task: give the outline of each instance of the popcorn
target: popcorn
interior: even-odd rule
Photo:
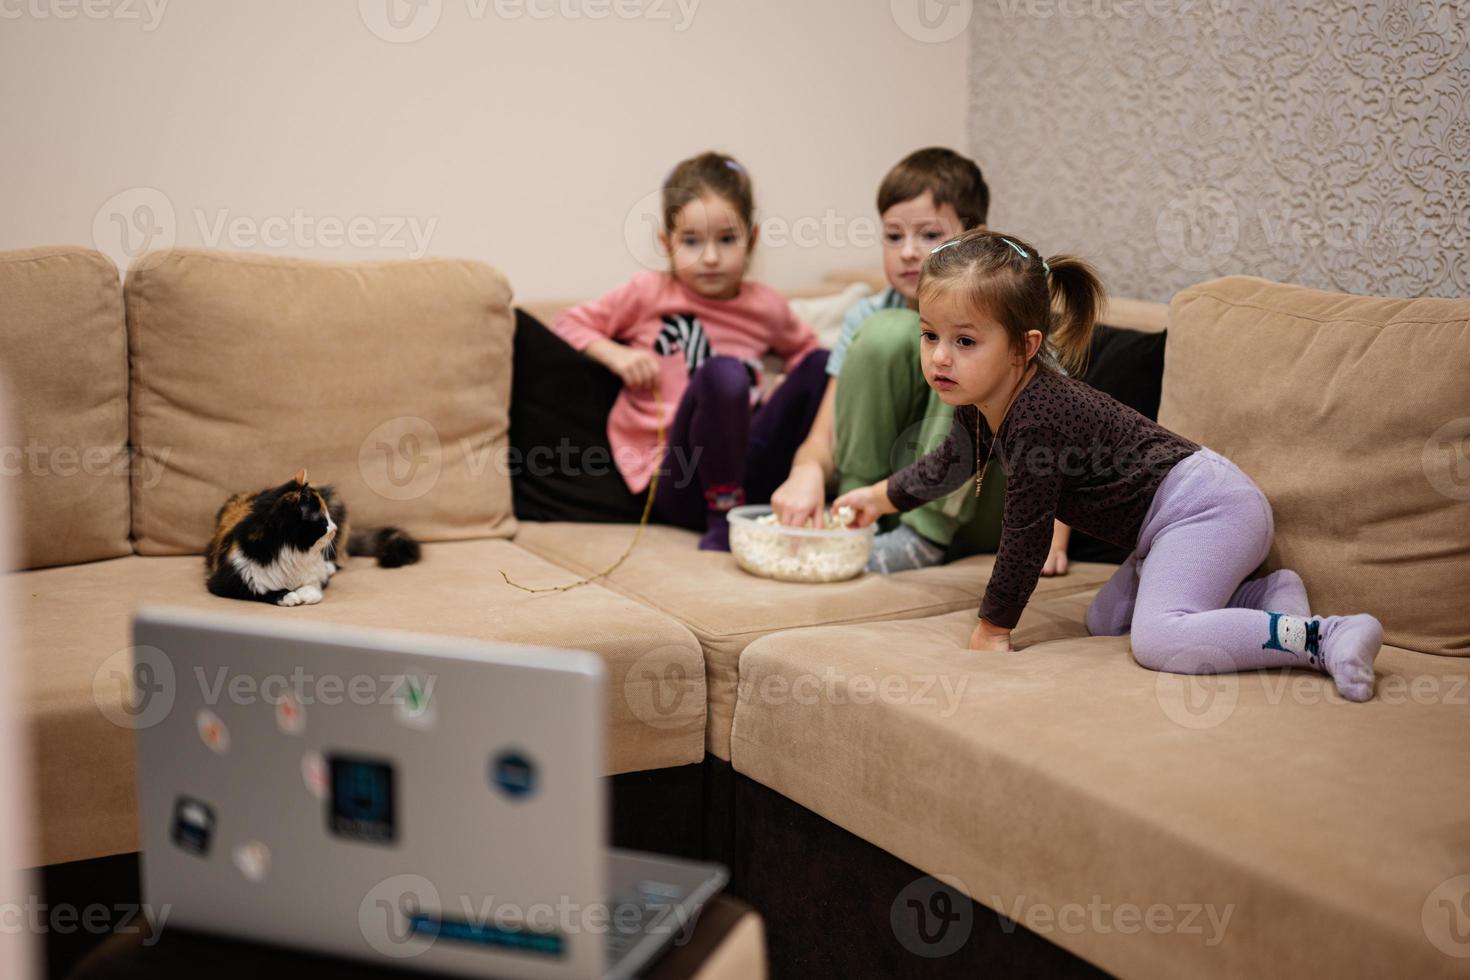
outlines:
[[[730,514],[730,545],[739,566],[750,573],[783,581],[802,582],[829,582],[849,579],[861,573],[867,564],[873,537],[874,528],[849,529],[855,515],[850,507],[839,508],[836,513],[823,513],[822,528],[815,530],[782,527],[768,507],[738,508]]]
[[[852,508],[845,506],[834,513],[828,512],[823,512],[823,526],[818,530],[846,530],[855,518]],[[773,513],[754,518],[754,523],[764,526],[780,526],[778,517]]]

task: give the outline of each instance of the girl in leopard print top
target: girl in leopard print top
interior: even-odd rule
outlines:
[[[1043,259],[1033,247],[1012,236],[977,229],[936,248],[925,262],[919,289],[922,367],[927,381],[955,411],[951,434],[934,451],[883,482],[844,494],[832,506],[852,506],[860,526],[955,491],[997,457],[1008,476],[1001,541],[970,644],[971,649],[1006,651],[1046,561],[1055,520],[1134,551],[1089,605],[1086,624],[1093,635],[1131,633],[1134,657],[1145,667],[1179,673],[1206,673],[1298,665],[1328,673],[1345,699],[1370,699],[1382,626],[1370,615],[1313,617],[1301,577],[1287,569],[1247,582],[1269,552],[1273,527],[1269,501],[1237,466],[1077,380],[1104,293],[1089,265],[1069,255]],[[1060,375],[1036,357],[1044,342],[1052,347],[1074,376]]]

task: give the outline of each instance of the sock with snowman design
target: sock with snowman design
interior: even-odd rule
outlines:
[[[1374,680],[1373,662],[1382,644],[1382,627],[1374,617],[1365,614],[1308,618],[1269,610],[1269,636],[1262,645],[1263,651],[1290,655],[1292,664],[1310,666],[1331,676],[1339,692],[1345,699],[1359,702],[1368,700],[1373,696]]]
[[[1382,643],[1382,626],[1372,615],[1313,616],[1304,584],[1298,574],[1286,568],[1239,584],[1224,609],[1181,609],[1175,600],[1148,602],[1142,625],[1135,615],[1139,601],[1139,562],[1131,556],[1095,597],[1087,611],[1086,622],[1090,635],[1134,635],[1134,653],[1145,666],[1177,673],[1217,672],[1225,663],[1231,671],[1300,666],[1329,675],[1342,698],[1359,702],[1371,699],[1375,683],[1373,665]]]

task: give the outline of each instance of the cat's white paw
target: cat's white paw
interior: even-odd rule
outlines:
[[[323,597],[323,593],[318,587],[308,585],[299,588],[281,597],[278,604],[284,606],[293,606],[319,603]]]
[[[338,567],[336,563],[332,561],[325,562],[326,576],[328,579],[338,571]]]

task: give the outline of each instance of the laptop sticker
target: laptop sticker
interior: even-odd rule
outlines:
[[[321,754],[313,749],[303,753],[301,764],[301,773],[304,784],[308,792],[317,799],[326,799],[328,788],[328,775],[326,763]]]
[[[216,753],[222,755],[228,752],[230,748],[230,737],[228,729],[218,716],[208,709],[201,709],[196,716],[197,727],[200,737],[206,746]]]
[[[207,804],[191,797],[181,795],[175,801],[171,834],[172,841],[183,850],[202,857],[208,855],[215,827],[214,809]]]
[[[233,855],[234,863],[246,879],[254,883],[261,883],[268,874],[271,859],[269,849],[260,841],[248,841],[236,847]]]
[[[519,751],[511,750],[501,753],[490,762],[490,775],[492,784],[508,797],[515,799],[526,798],[536,790],[537,773],[534,765],[528,757]]]
[[[398,722],[404,726],[424,731],[432,729],[436,721],[436,711],[432,698],[435,678],[413,673],[405,673],[400,678],[394,693],[395,715]]]
[[[382,760],[336,755],[330,755],[327,760],[329,773],[328,828],[331,833],[348,840],[388,845],[396,840],[395,778],[392,763]]]
[[[300,735],[304,732],[306,725],[305,711],[295,696],[288,692],[282,695],[275,708],[275,713],[277,725],[283,733],[291,735]]]

